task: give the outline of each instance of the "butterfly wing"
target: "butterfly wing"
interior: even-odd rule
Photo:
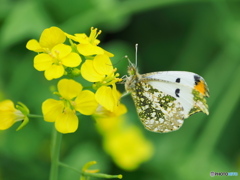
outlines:
[[[204,79],[199,75],[195,73],[184,71],[161,71],[157,72],[148,73],[141,75],[142,79],[152,79],[169,82],[176,83],[181,84],[179,85],[187,86],[191,88],[193,88],[197,90],[205,96],[209,97],[209,92],[208,87]]]
[[[176,98],[155,88],[151,85],[142,81],[140,81],[135,84],[135,86],[132,90],[131,94],[135,104],[139,117],[145,128],[149,130],[154,132],[158,132],[162,133],[169,132],[179,129],[183,124],[184,114],[183,107],[180,102],[176,101]]]
[[[208,96],[208,89],[204,79],[195,73],[178,71],[167,71],[165,72],[157,72],[140,75],[140,77],[132,89],[132,93],[131,93],[137,109],[139,117],[146,129],[155,132],[170,132],[179,129],[182,125],[184,121],[183,120],[188,117],[192,114],[201,111],[208,114],[208,108],[204,96]]]
[[[142,80],[157,89],[163,91],[163,92],[172,96],[178,101],[181,103],[184,109],[185,117],[186,118],[190,115],[200,111],[204,112],[204,113],[208,114],[208,107],[206,101],[204,97],[208,97],[209,96],[209,92],[208,87],[205,81],[202,77],[197,74],[191,72],[179,71],[165,71],[163,72],[159,72],[149,73],[142,75]]]

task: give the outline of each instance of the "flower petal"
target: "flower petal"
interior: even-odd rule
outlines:
[[[1,111],[0,109],[0,130],[4,130],[9,128],[17,121],[13,121],[15,120],[15,117],[13,113],[8,111]]]
[[[98,55],[94,58],[93,63],[93,65],[95,69],[99,74],[108,75],[112,73],[113,73],[113,67],[111,61],[107,55]]]
[[[61,44],[57,44],[59,45],[54,46],[51,51],[55,58],[60,59],[64,58],[65,57],[70,53],[71,53],[72,49],[69,45]]]
[[[117,104],[115,100],[115,96],[114,98],[112,91],[112,88],[111,88],[107,86],[103,86],[101,87],[100,87],[97,91],[95,95],[96,101],[105,108],[110,111],[113,112],[114,109]]]
[[[116,105],[118,105],[119,102],[121,97],[121,93],[116,89],[116,84],[112,84],[112,94]],[[116,106],[115,107],[116,109]]]
[[[75,109],[81,113],[82,114],[86,115],[90,115],[94,113],[98,105],[97,100],[96,102],[94,93],[88,90],[85,90],[81,92],[77,97],[75,101],[76,105],[75,104]]]
[[[15,122],[16,117],[15,112],[19,111],[16,108],[15,110],[14,103],[10,100],[3,100],[5,101],[0,102],[0,130],[4,130],[10,128],[16,121]]]
[[[47,69],[52,65],[53,61],[52,57],[50,55],[43,53],[41,54],[39,54],[35,56],[34,61],[34,68],[38,70],[39,71],[43,71]]]
[[[111,53],[105,50],[104,49],[104,54],[108,56],[109,57],[114,57],[114,54]]]
[[[78,40],[77,40],[76,36],[69,34],[65,32],[66,37],[74,41],[78,42]]]
[[[76,53],[72,52],[73,53],[68,54],[66,57],[61,59],[63,65],[67,66],[68,67],[78,67],[76,66],[80,65],[81,61],[82,61],[80,56]]]
[[[102,81],[105,76],[105,75],[102,74],[102,75],[96,72],[95,68],[94,70],[93,61],[91,60],[87,60],[82,64],[81,69],[81,73],[84,79],[85,79],[90,82],[97,82]]]
[[[97,46],[90,44],[78,44],[77,47],[78,52],[83,55],[86,56],[88,56],[98,54],[104,54],[104,50],[101,48]]]
[[[26,47],[28,49],[35,52],[43,52],[44,50],[41,46],[37,40],[33,39],[32,39],[28,41]]]
[[[82,90],[82,85],[79,83],[73,80],[69,79],[61,79],[58,83],[58,90],[60,94],[64,99],[68,99],[69,100],[77,96]]]
[[[55,127],[57,130],[58,131],[62,133],[72,133],[76,131],[78,127],[78,119],[74,111],[73,111],[69,109],[65,109],[63,113],[62,112],[60,117],[59,115],[55,123]]]
[[[127,111],[127,109],[125,105],[124,104],[120,104],[118,105],[114,108],[113,112],[111,112],[107,110],[102,106],[98,106],[96,112],[95,111],[94,115],[97,115],[98,118],[114,118],[122,115],[126,113]]]
[[[78,34],[74,34],[74,36],[72,38],[73,40],[82,44],[89,44],[89,40],[88,36],[84,33],[76,33]]]
[[[42,104],[42,111],[44,116],[44,120],[48,122],[55,122],[58,116],[60,116],[64,108],[64,104],[63,101],[56,100],[52,99],[49,99],[45,100]]]
[[[42,33],[39,41],[41,46],[45,48],[47,48],[52,49],[55,45],[60,44],[65,42],[66,38],[66,37],[64,33],[60,28],[56,27],[52,27],[45,29]]]
[[[52,65],[47,69],[46,69],[44,74],[47,80],[50,80],[59,78],[64,75],[64,67],[62,65],[58,65],[54,64]]]
[[[15,106],[14,108],[14,103],[10,100],[3,100],[5,101],[1,101],[0,104],[0,110],[3,111],[12,111],[12,112],[16,111]]]

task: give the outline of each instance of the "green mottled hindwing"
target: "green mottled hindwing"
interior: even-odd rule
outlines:
[[[136,83],[131,94],[135,104],[139,117],[145,128],[151,131],[158,132],[168,132],[173,131],[178,129],[182,126],[184,117],[183,108],[179,102],[177,102],[175,98],[156,89],[155,89],[150,85],[144,82],[139,81],[141,82]]]

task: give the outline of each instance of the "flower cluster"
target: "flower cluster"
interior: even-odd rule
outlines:
[[[98,46],[100,42],[97,38],[101,31],[95,28],[91,28],[91,32],[89,36],[84,33],[82,33],[71,35],[56,27],[51,27],[44,30],[41,35],[39,41],[35,39],[32,39],[27,42],[26,48],[37,53],[37,54],[34,58],[33,65],[36,70],[44,72],[44,75],[47,80],[60,79],[57,85],[58,92],[55,92],[59,99],[48,99],[43,102],[42,109],[44,120],[48,122],[55,122],[55,126],[58,131],[62,133],[71,133],[76,131],[78,127],[78,115],[92,115],[98,107],[102,107],[110,111],[114,111],[118,107],[120,95],[116,88],[116,83],[120,81],[119,74],[115,72],[118,70],[113,67],[110,57],[114,56],[113,54]],[[1,119],[5,122],[0,125],[0,129],[8,129],[15,121],[23,120],[26,115],[21,115],[18,110],[13,110],[13,106],[11,103],[11,112],[4,109],[0,111],[7,112],[1,116],[5,117]],[[83,87],[83,85],[73,79],[81,75],[83,79],[92,84],[92,87]],[[2,102],[4,107],[7,102]]]
[[[82,90],[82,87],[83,88],[81,84],[73,80],[69,79],[61,79],[58,83],[58,95],[60,96],[60,100],[51,99],[47,99],[47,100],[43,102],[42,109],[44,116],[45,121],[50,122],[55,122],[55,126],[58,131],[64,133],[69,133],[74,132],[77,130],[78,124],[78,119],[76,114],[76,110],[82,114],[86,115],[90,115],[94,113],[98,105],[95,99],[94,94],[94,93],[88,90]]]
[[[138,128],[132,125],[126,125],[124,114],[127,112],[126,106],[120,103],[121,94],[116,87],[116,83],[121,81],[117,72],[117,68],[114,67],[110,59],[114,55],[99,46],[100,41],[97,38],[101,32],[95,28],[91,28],[91,32],[89,36],[83,33],[71,35],[63,31],[57,27],[51,27],[44,30],[41,35],[39,40],[32,39],[27,42],[26,48],[37,53],[34,58],[33,65],[36,70],[44,72],[45,78],[49,81],[55,79],[59,79],[57,83],[57,92],[53,92],[57,97],[56,99],[48,98],[42,104],[42,111],[44,120],[48,122],[54,122],[58,132],[63,133],[72,133],[77,130],[79,122],[78,116],[83,115],[91,115],[96,121],[97,127],[99,131],[103,136],[104,149],[112,156],[117,165],[127,170],[131,170],[135,169],[143,162],[151,157],[153,149],[151,143],[146,139]],[[35,117],[29,113],[28,109],[24,104],[18,103],[14,108],[14,103],[10,100],[0,101],[0,130],[4,130],[10,128],[15,122],[22,121],[18,129],[20,129],[28,123],[30,117]],[[85,81],[92,86],[85,87],[77,80],[81,79],[81,82]]]
[[[91,32],[89,36],[83,33],[71,35],[63,31],[57,27],[52,27],[44,30],[39,41],[33,39],[28,42],[26,47],[30,50],[34,51],[38,53],[34,59],[34,67],[39,71],[44,71],[44,74],[47,80],[57,79],[65,75],[66,76],[73,78],[81,74],[84,79],[92,83],[92,91],[88,90],[81,90],[84,88],[80,83],[75,81],[72,79],[61,79],[58,83],[58,92],[54,94],[59,95],[60,100],[48,99],[43,102],[42,109],[45,121],[51,122],[55,122],[55,126],[58,131],[62,133],[67,133],[76,132],[78,125],[78,119],[76,113],[77,112],[84,115],[92,115],[98,106],[101,106],[111,111],[113,111],[118,105],[120,94],[116,89],[115,83],[119,82],[118,74],[113,66],[109,57],[114,55],[98,46],[100,42],[97,38],[101,31],[99,31],[95,28],[91,28]],[[69,41],[69,45],[64,43],[67,38]]]

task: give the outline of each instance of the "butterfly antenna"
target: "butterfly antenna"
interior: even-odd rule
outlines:
[[[135,67],[137,67],[137,56],[138,52],[137,54],[138,47],[138,44],[135,44]]]
[[[125,55],[125,57],[128,61],[130,65],[134,67],[134,64],[132,63],[127,55]]]

